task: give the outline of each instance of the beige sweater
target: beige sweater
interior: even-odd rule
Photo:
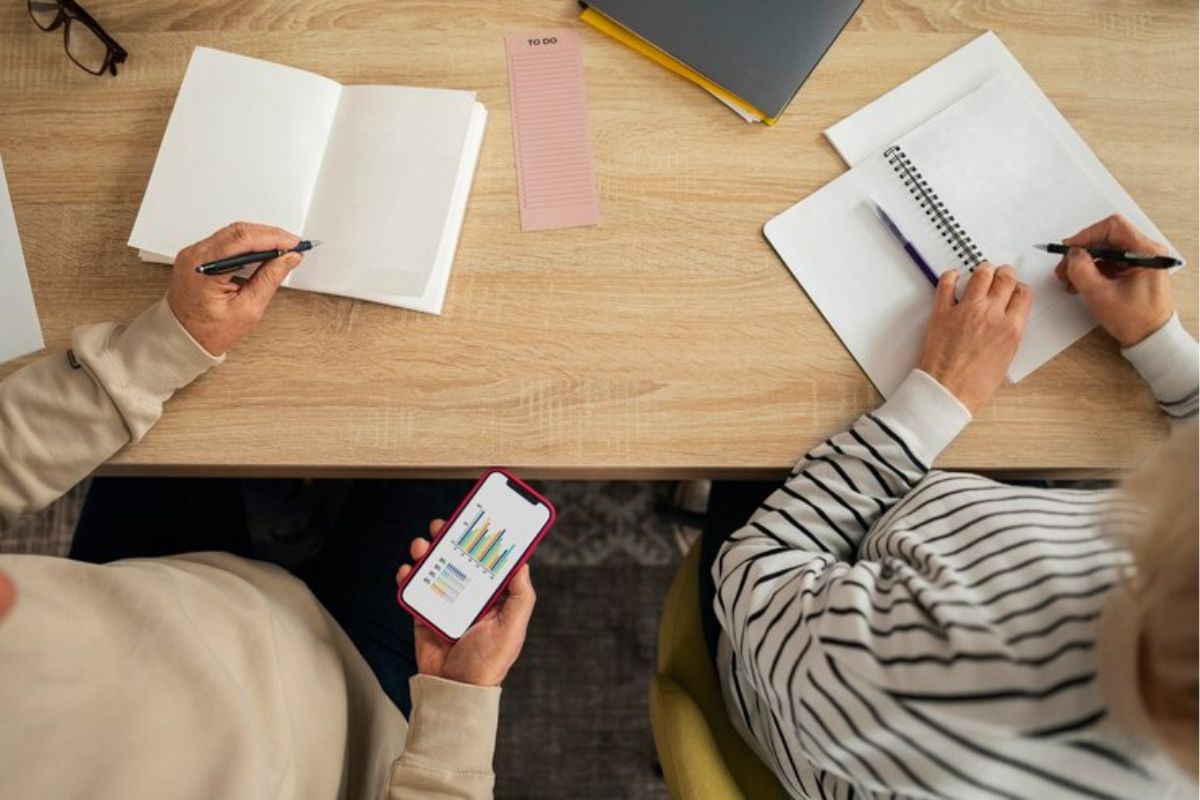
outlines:
[[[412,681],[413,715],[407,722],[388,698],[353,644],[302,583],[281,569],[224,554],[210,553],[163,559],[130,560],[102,566],[36,556],[0,555],[0,567],[17,584],[17,605],[0,627],[0,795],[16,798],[248,798],[485,798],[492,794],[492,766],[500,692],[420,675]],[[108,323],[76,329],[70,353],[48,356],[0,382],[0,530],[24,512],[44,507],[156,422],[168,397],[223,360],[210,356],[179,326],[164,299],[124,329]]]

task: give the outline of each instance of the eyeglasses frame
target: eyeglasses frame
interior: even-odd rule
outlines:
[[[126,61],[128,57],[127,51],[111,36],[105,31],[93,17],[74,0],[55,0],[59,12],[49,27],[42,27],[33,11],[33,0],[27,0],[27,5],[30,15],[39,29],[47,33],[52,32],[60,27],[64,29],[64,47],[70,60],[87,73],[99,76],[107,72],[117,76],[117,65]],[[109,48],[104,62],[98,71],[93,71],[79,62],[71,53],[69,46],[70,28],[74,21],[80,22],[99,38]]]

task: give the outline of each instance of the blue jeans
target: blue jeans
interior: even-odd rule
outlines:
[[[395,570],[409,559],[409,544],[416,536],[428,536],[428,523],[435,517],[446,518],[473,484],[466,481],[355,480],[318,553],[302,563],[285,565],[302,580],[344,630],[370,666],[385,692],[407,718],[412,707],[408,681],[416,672],[412,619],[396,604]],[[231,479],[99,478],[93,481],[72,543],[70,558],[95,564],[129,558],[161,557],[191,552],[224,551],[250,559],[273,560],[277,547],[265,554],[249,537],[243,481]]]

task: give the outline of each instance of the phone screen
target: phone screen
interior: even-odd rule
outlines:
[[[448,637],[458,639],[467,631],[537,539],[552,517],[550,507],[501,472],[492,472],[478,485],[457,516],[448,525],[401,593],[403,602]]]

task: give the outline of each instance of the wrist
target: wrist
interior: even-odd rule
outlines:
[[[168,292],[166,299],[168,307],[178,324],[197,347],[213,358],[222,358],[228,350],[230,345],[223,334],[218,331],[214,332],[211,325],[198,320],[194,315],[189,313],[186,305],[180,303],[172,293]]]
[[[943,370],[931,365],[922,364],[918,364],[918,370],[924,373],[934,380],[973,416],[985,405],[988,397],[981,394],[961,372],[952,370]]]
[[[1110,332],[1122,349],[1128,349],[1139,344],[1161,329],[1174,317],[1174,308],[1168,307],[1146,315],[1141,319],[1135,321],[1131,324],[1114,328]]]

